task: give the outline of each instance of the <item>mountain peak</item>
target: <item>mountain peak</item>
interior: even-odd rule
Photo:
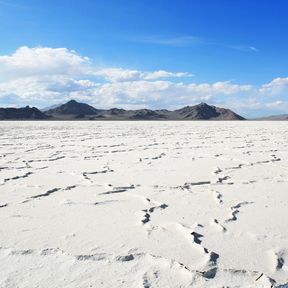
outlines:
[[[202,102],[199,104],[195,106],[206,107],[208,106],[211,107],[211,105],[206,104],[208,103]]]
[[[177,113],[180,114],[183,120],[215,120],[243,120],[244,118],[238,115],[232,111],[228,109],[216,107],[217,106],[208,105],[207,103],[201,102],[200,104],[193,106],[187,106],[181,109],[176,110]]]
[[[69,105],[74,104],[72,105],[76,104],[80,104],[80,103],[73,99],[71,100],[70,100],[65,104],[67,105]]]
[[[98,110],[91,106],[85,103],[80,103],[75,100],[71,100],[66,103],[59,106],[53,109],[48,110],[46,113],[50,115],[72,115],[76,116],[83,115],[96,115],[98,111]]]

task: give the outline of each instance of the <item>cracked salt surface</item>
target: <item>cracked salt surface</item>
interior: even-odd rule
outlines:
[[[50,287],[231,287],[287,287],[288,277],[288,221],[286,216],[288,205],[288,129],[285,122],[156,122],[4,122],[0,123],[0,218],[0,287]]]

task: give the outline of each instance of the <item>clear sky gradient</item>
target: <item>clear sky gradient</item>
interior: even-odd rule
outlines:
[[[224,106],[250,117],[262,115],[288,113],[288,1],[283,0],[114,0],[0,0],[0,71],[0,106],[36,105],[40,107],[60,103],[72,98],[85,101],[99,107],[130,107],[167,108],[172,109],[201,102]]]

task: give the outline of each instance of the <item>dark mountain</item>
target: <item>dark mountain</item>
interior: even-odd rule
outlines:
[[[49,117],[36,108],[27,106],[23,108],[0,108],[0,120],[37,120],[48,119]]]
[[[150,120],[167,119],[163,113],[162,113],[158,110],[142,109],[138,110],[132,111],[129,112],[132,114],[129,118],[129,119],[136,120]]]
[[[117,108],[113,108],[105,111],[104,109],[103,113],[104,111],[106,115],[116,116],[120,116],[125,114],[126,112],[126,110]]]
[[[228,109],[220,108],[203,103],[193,106],[188,106],[174,111],[162,110],[141,109],[137,110],[127,110],[116,108],[105,110],[97,109],[87,104],[79,103],[74,100],[72,100],[64,104],[49,110],[45,113],[52,116],[57,119],[70,119],[109,120],[241,120],[245,119]]]
[[[63,115],[63,116],[72,115],[73,115],[78,118],[81,118],[81,116],[90,115],[97,115],[99,111],[93,107],[89,105],[84,103],[80,103],[74,100],[70,100],[70,101],[57,107],[53,109],[51,109],[45,112],[48,115],[50,115],[55,117]]]
[[[43,113],[36,108],[31,108],[29,107],[17,109],[13,108],[2,108],[0,111],[0,119],[45,119],[50,118],[53,120],[129,120],[207,120],[243,120],[245,119],[228,109],[221,108],[203,103],[193,106],[187,106],[178,110],[170,111],[164,109],[160,110],[143,109],[133,110],[127,110],[115,108],[106,110],[102,109],[97,109],[87,104],[78,102],[74,100],[72,100],[64,104],[58,106]]]
[[[220,108],[215,106],[211,106],[205,103],[200,103],[200,104],[193,106],[187,106],[183,108],[174,111],[174,115],[177,119],[188,120],[244,120],[244,118],[239,115],[228,109]]]

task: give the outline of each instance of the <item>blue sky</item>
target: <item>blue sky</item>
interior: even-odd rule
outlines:
[[[247,116],[288,113],[288,39],[287,35],[288,23],[288,1],[284,0],[173,0],[101,0],[60,0],[0,0],[0,71],[0,106],[37,105],[41,107],[74,98],[102,107],[116,106],[121,107],[177,108],[184,105],[191,105],[201,101],[229,107]]]

